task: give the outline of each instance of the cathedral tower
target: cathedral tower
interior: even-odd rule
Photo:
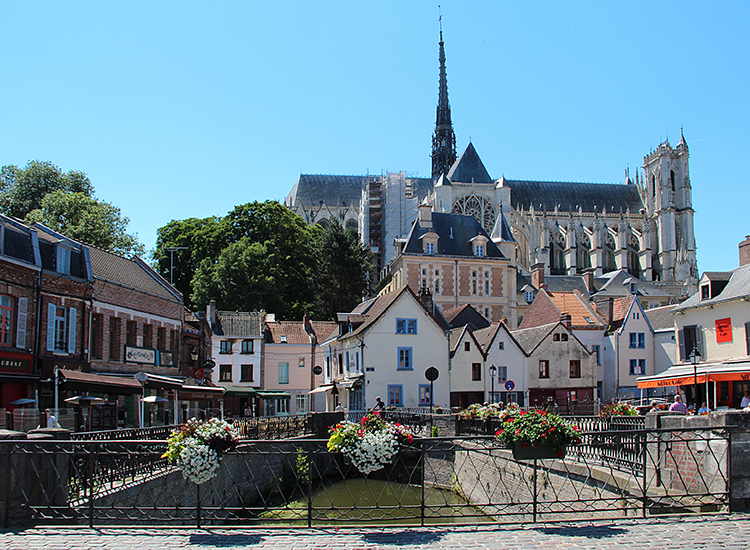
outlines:
[[[436,124],[434,133],[432,137],[432,180],[438,179],[441,174],[447,174],[457,158],[456,151],[456,140],[452,125],[450,107],[448,99],[447,79],[445,61],[444,44],[441,25],[440,31],[439,52],[440,69],[439,74],[439,94],[436,117]]]

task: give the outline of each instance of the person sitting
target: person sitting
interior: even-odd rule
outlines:
[[[704,415],[709,413],[710,411],[710,409],[708,407],[706,402],[703,402],[701,406],[698,411],[699,416],[700,415]]]
[[[744,393],[744,396],[741,401],[740,408],[744,409],[750,406],[750,392],[746,390]]]
[[[674,412],[678,412],[683,414],[687,414],[688,408],[682,400],[680,394],[674,396],[674,403],[670,406],[669,410]]]

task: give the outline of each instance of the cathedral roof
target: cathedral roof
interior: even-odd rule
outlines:
[[[491,237],[494,242],[504,241],[507,242],[517,242],[513,236],[506,218],[501,211],[495,222],[492,232]]]
[[[511,188],[511,200],[513,207],[517,210],[523,209],[528,211],[532,206],[535,210],[554,211],[556,206],[560,212],[576,212],[580,209],[586,213],[600,212],[606,208],[607,212],[624,212],[629,209],[632,214],[638,213],[643,206],[637,186],[633,185],[589,183],[510,180],[506,179],[504,184]]]
[[[357,175],[333,175],[301,174],[294,187],[288,196],[286,202],[287,206],[300,206],[304,208],[319,207],[324,203],[330,206],[359,206],[362,194],[362,190],[369,176]]]
[[[471,142],[467,147],[451,168],[448,174],[448,178],[453,182],[466,183],[494,183]]]
[[[436,254],[440,255],[463,256],[474,256],[471,240],[479,234],[487,237],[485,256],[491,258],[501,258],[505,257],[497,246],[491,240],[480,224],[473,216],[458,214],[431,212],[432,228],[426,228],[421,225],[419,219],[416,220],[408,236],[403,250],[405,254],[423,254],[421,237],[428,232],[436,233],[438,237]]]

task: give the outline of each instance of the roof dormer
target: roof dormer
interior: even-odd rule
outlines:
[[[428,232],[421,236],[420,239],[422,243],[422,250],[424,254],[429,255],[433,255],[437,253],[438,247],[438,242],[439,238],[438,234],[432,231],[428,231]]]
[[[485,257],[487,254],[487,244],[489,240],[485,235],[480,234],[474,237],[470,240],[472,247],[473,255],[477,257]]]

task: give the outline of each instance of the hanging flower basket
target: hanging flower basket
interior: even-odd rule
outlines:
[[[507,416],[494,436],[507,448],[513,450],[516,460],[526,460],[536,458],[561,458],[565,456],[567,445],[580,443],[580,431],[578,427],[556,414],[541,410],[533,410],[528,412],[520,411],[516,414]]]
[[[368,474],[381,469],[387,465],[393,463],[402,445],[413,443],[413,434],[404,426],[397,423],[390,423],[382,420],[379,413],[375,412],[364,416],[359,424],[347,421],[342,422],[330,428],[330,437],[326,447],[331,452],[341,452],[346,460],[350,461],[362,474]]]
[[[238,437],[231,425],[217,418],[213,418],[207,421],[199,421],[193,417],[182,429],[173,431],[167,442],[169,447],[162,457],[167,459],[181,470],[185,478],[197,484],[202,484],[215,476],[218,470],[224,455],[228,451],[235,448],[238,443]]]

